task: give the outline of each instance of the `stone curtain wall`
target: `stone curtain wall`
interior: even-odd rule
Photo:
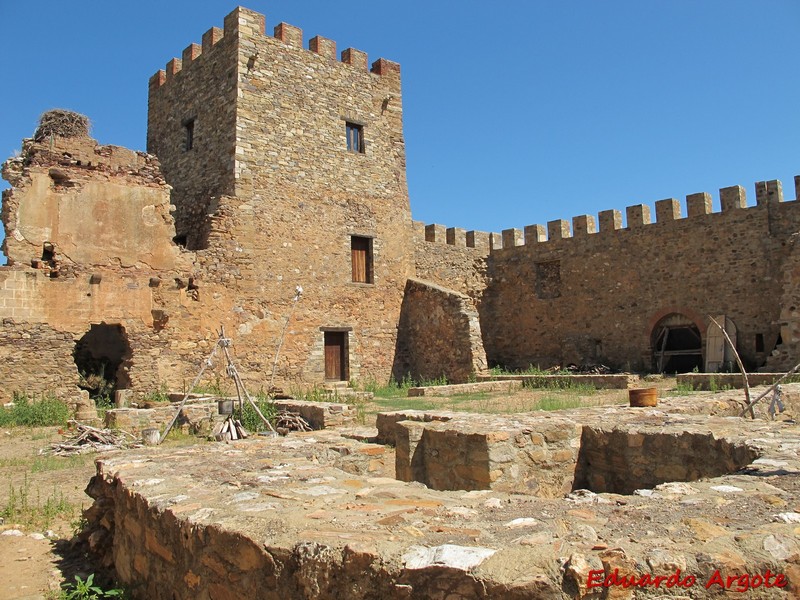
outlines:
[[[416,220],[413,224],[415,261],[417,277],[437,284],[469,296],[479,310],[484,291],[487,285],[487,261],[490,249],[489,244],[490,234],[484,232],[466,231],[456,228],[445,228],[440,225],[426,225]]]
[[[450,383],[460,383],[486,371],[487,365],[482,343],[478,316],[469,298],[462,294],[424,281],[412,279],[408,281],[400,319],[400,335],[394,375],[398,382],[408,375],[415,381],[433,380],[445,375]]]
[[[800,349],[800,307],[800,231],[789,236],[786,242],[788,256],[782,267],[783,288],[780,303],[781,307],[779,324],[782,343],[775,350],[769,358],[763,370],[767,372],[785,372],[793,368],[800,360],[798,349]],[[800,184],[800,176],[795,180]]]
[[[773,348],[779,332],[785,260],[791,235],[800,230],[800,204],[781,201],[779,181],[758,184],[757,206],[746,208],[742,187],[722,189],[723,212],[710,214],[711,198],[704,194],[689,196],[689,218],[681,218],[677,200],[657,202],[657,222],[651,224],[647,205],[628,209],[628,227],[620,230],[621,216],[616,210],[601,213],[601,230],[595,234],[593,217],[575,218],[575,234],[569,238],[569,222],[551,222],[549,242],[526,237],[526,244],[493,251],[489,263],[490,284],[485,293],[481,312],[486,350],[490,363],[521,369],[533,364],[543,367],[570,362],[601,362],[625,369],[652,369],[651,333],[660,318],[676,311],[696,321],[705,341],[707,315],[725,315],[736,323],[738,350],[749,367],[763,363],[767,355],[756,351],[756,334],[763,334],[766,353]]]

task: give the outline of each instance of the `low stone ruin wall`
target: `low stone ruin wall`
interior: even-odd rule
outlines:
[[[490,489],[508,492],[533,494],[543,497],[560,497],[571,490],[574,471],[581,435],[581,426],[572,420],[560,418],[512,420],[480,417],[471,414],[469,419],[424,422],[414,421],[402,421],[397,424],[396,451],[396,476],[403,481],[417,481],[437,490],[477,490]]]
[[[638,489],[651,489],[662,483],[695,481],[735,472],[749,464],[759,456],[758,451],[743,440],[733,442],[716,437],[712,431],[693,431],[689,430],[663,432],[662,428],[644,427],[633,430],[599,425],[583,427],[573,485],[574,489],[588,489],[594,492],[607,492],[621,494],[631,494]]]
[[[521,381],[507,380],[509,381],[487,381],[470,383],[435,386],[425,386],[408,388],[408,397],[435,396],[450,396],[458,394],[463,394],[487,392],[512,392],[519,389],[523,386]]]
[[[575,489],[628,494],[639,488],[650,488],[665,482],[690,481],[732,473],[759,457],[759,449],[744,437],[736,421],[719,417],[668,415],[661,410],[620,407],[603,407],[596,409],[508,416],[480,415],[447,412],[399,411],[382,415],[378,422],[378,440],[395,442],[396,476],[403,481],[416,481],[436,490],[492,490],[558,498]]]
[[[641,382],[638,375],[626,373],[618,374],[584,375],[580,374],[570,375],[515,375],[479,376],[478,380],[507,381],[521,381],[526,387],[543,388],[564,388],[580,386],[592,387],[596,389],[626,389],[639,386]]]
[[[601,458],[608,461],[638,434],[676,437],[670,444],[693,446],[694,459],[733,468],[757,451],[763,454],[738,473],[695,482],[666,484],[629,496],[580,490],[555,498],[544,498],[494,489],[441,491],[391,478],[389,447],[344,438],[335,431],[318,431],[275,438],[177,448],[151,447],[101,457],[88,492],[96,501],[86,513],[88,525],[82,536],[101,563],[112,566],[135,600],[331,599],[364,600],[586,600],[681,597],[708,600],[728,595],[715,577],[760,583],[741,596],[754,600],[788,600],[800,594],[800,544],[796,542],[795,499],[800,438],[793,424],[612,408],[584,411],[586,426],[576,413],[518,418],[481,422],[482,415],[424,414],[396,422],[394,433],[421,428],[428,477],[443,478],[446,467],[437,459],[466,460],[461,453],[471,451],[481,474],[458,473],[464,482],[480,479],[486,466],[514,467],[503,454],[521,455],[534,449],[534,434],[544,437],[539,447],[553,458],[558,448],[584,442],[573,433],[589,426],[596,436],[614,438]],[[632,587],[617,583],[588,590],[588,582],[617,576],[645,582]],[[691,578],[685,588],[656,586],[652,580],[678,574]],[[666,445],[636,461],[655,468],[674,447]],[[508,469],[489,483],[510,481]],[[597,424],[619,420],[620,429]],[[770,589],[763,584],[765,573],[772,573]],[[717,439],[716,454],[706,448]]]
[[[744,387],[743,379],[741,373],[685,373],[677,375],[676,380],[679,386],[690,386],[694,390],[703,390],[707,391],[713,388],[720,389],[740,389]],[[771,385],[781,378],[785,374],[781,373],[748,373],[748,382],[751,387],[765,385]],[[788,379],[788,381],[800,381],[800,375]]]
[[[285,411],[300,415],[316,430],[339,426],[356,421],[356,413],[355,408],[347,404],[328,402],[312,402],[296,400],[275,400],[276,411]],[[123,408],[108,410],[105,417],[105,426],[138,434],[144,429],[155,428],[162,430],[175,416],[179,403],[151,408]],[[210,432],[215,424],[227,417],[218,414],[217,398],[210,401],[207,397],[189,400],[181,410],[176,425],[194,434]]]
[[[406,285],[398,329],[398,354],[394,371],[395,378],[399,381],[408,376],[417,381],[433,380],[445,375],[450,381],[461,383],[469,381],[471,377],[487,372],[487,361],[482,341],[479,317],[472,300],[464,294],[421,280],[409,279]]]

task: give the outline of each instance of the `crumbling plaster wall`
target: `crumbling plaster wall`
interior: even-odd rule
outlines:
[[[43,260],[43,244],[51,244],[57,264],[43,265],[54,270],[100,267],[140,267],[159,270],[176,268],[179,250],[170,242],[174,228],[170,208],[169,188],[165,184],[155,157],[114,146],[100,146],[89,136],[63,137],[54,135],[40,142],[25,139],[20,157],[7,160],[2,168],[3,177],[14,187],[4,192],[3,219],[5,230],[4,250],[10,265],[32,265],[32,261]]]
[[[4,192],[2,217],[6,232],[5,246],[10,266],[0,267],[0,313],[5,359],[0,364],[0,398],[9,399],[15,391],[39,394],[54,391],[66,397],[76,396],[79,373],[72,355],[77,341],[96,323],[121,325],[134,357],[125,365],[132,387],[151,389],[168,380],[174,385],[192,376],[200,359],[196,345],[202,342],[188,285],[192,263],[171,241],[174,234],[168,190],[155,157],[112,146],[99,146],[92,138],[52,136],[41,142],[25,139],[21,155],[4,163],[3,175],[14,187]],[[171,314],[174,330],[162,331]]]

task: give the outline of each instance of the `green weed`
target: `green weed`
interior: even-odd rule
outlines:
[[[74,583],[68,584],[59,597],[59,600],[101,600],[107,598],[121,598],[125,596],[125,592],[122,588],[104,589],[94,583],[94,574],[90,574],[85,581],[76,575]]]
[[[373,403],[379,407],[379,410],[431,410],[441,408],[441,405],[434,402],[427,401],[422,397],[407,397],[403,396],[381,397],[373,397]]]
[[[151,391],[144,395],[143,400],[148,403],[159,404],[170,403],[169,392],[166,384],[162,383],[157,390]]]
[[[226,397],[230,394],[230,382],[229,382],[219,374],[215,374],[214,381],[208,382],[202,382],[190,391],[199,394],[203,394]]]
[[[13,398],[13,406],[9,408],[0,408],[0,426],[65,426],[72,413],[68,406],[52,394],[46,394],[38,399],[34,396],[30,399],[26,393],[15,392]]]
[[[369,379],[361,382],[353,381],[351,385],[356,389],[363,391],[370,392],[377,398],[391,398],[404,397],[408,395],[408,390],[413,387],[424,387],[448,385],[449,383],[444,375],[433,379],[425,379],[418,381],[413,380],[407,373],[399,383],[392,375],[388,383],[382,384],[373,379]]]
[[[558,410],[564,410],[583,407],[588,405],[579,398],[574,397],[552,396],[546,396],[536,401],[531,410],[553,411]]]
[[[53,492],[42,501],[40,491],[36,489],[35,496],[32,491],[26,474],[22,485],[18,488],[11,485],[7,502],[0,512],[0,516],[8,522],[17,523],[24,526],[40,529],[46,529],[50,528],[55,519],[60,516],[70,518],[75,512],[76,508],[65,499],[63,493],[57,491],[54,485]]]
[[[542,377],[542,379],[530,380],[523,380],[523,387],[533,389],[538,389],[559,390],[570,391],[584,395],[591,395],[597,392],[597,388],[590,384],[581,381],[568,378],[558,379],[550,379]]]
[[[252,432],[264,431],[267,427],[250,404],[251,403],[245,401],[243,408],[243,413],[241,416],[241,423],[246,430]],[[267,420],[274,426],[277,413],[277,409],[273,401],[268,398],[262,391],[254,399],[255,404]]]
[[[692,393],[697,391],[692,383],[684,382],[678,382],[673,390],[670,390],[667,394],[673,396],[678,396],[687,394]]]
[[[32,473],[53,471],[81,467],[87,465],[93,458],[84,454],[78,454],[69,456],[53,456],[43,455],[35,457],[31,466]]]

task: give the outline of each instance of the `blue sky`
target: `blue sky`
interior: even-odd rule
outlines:
[[[800,173],[797,143],[800,133],[797,33],[800,23],[800,3],[796,0],[503,0],[491,3],[471,0],[424,2],[253,0],[245,5],[266,15],[268,32],[281,20],[303,29],[305,41],[317,34],[336,40],[339,51],[351,46],[368,53],[370,62],[382,56],[402,64],[408,181],[413,215],[416,220],[491,232],[533,224],[642,203],[704,191],[717,195],[719,187],[745,185],[750,205],[754,203],[753,182],[781,178],[786,199],[794,199],[793,176]],[[0,0],[2,87],[0,95],[0,157],[10,156],[34,130],[40,113],[59,106],[87,114],[93,121],[93,135],[102,143],[145,149],[147,78],[213,26],[219,26],[235,3],[218,1],[58,2]]]

